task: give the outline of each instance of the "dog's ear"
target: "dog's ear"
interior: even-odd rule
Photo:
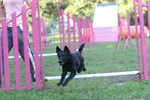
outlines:
[[[64,50],[65,52],[69,54],[70,54],[70,51],[68,47],[66,46],[65,45]]]
[[[61,50],[57,45],[56,49],[56,53],[60,52]]]

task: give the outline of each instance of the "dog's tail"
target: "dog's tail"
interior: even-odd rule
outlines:
[[[82,53],[82,51],[85,45],[85,43],[81,44],[81,46],[79,47],[79,51],[78,52]]]

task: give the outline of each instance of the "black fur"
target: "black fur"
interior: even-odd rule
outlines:
[[[85,45],[86,44],[82,44],[79,49],[77,53],[71,53],[66,45],[64,48],[64,50],[61,50],[57,45],[56,50],[56,51],[58,58],[59,61],[58,62],[62,67],[62,73],[61,78],[59,83],[57,83],[58,86],[63,85],[61,86],[66,86],[66,85],[76,74],[76,72],[80,73],[82,70],[85,71],[86,71],[84,63],[84,59],[81,54],[83,49]],[[67,74],[67,72],[71,72],[70,76],[68,77],[64,83],[63,82]]]

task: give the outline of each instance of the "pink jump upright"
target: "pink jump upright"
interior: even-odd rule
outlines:
[[[138,23],[137,18],[136,5],[136,1],[138,3],[138,7],[139,17],[140,28],[141,38],[141,43],[142,57],[143,67],[143,71],[142,71],[140,58],[139,40],[138,39],[140,38],[137,38],[137,42],[138,44],[137,43],[138,53],[139,66],[139,70],[141,75],[140,74],[141,80],[141,81],[144,80],[149,80],[150,79],[148,73],[148,65],[147,58],[146,43],[145,35],[144,32],[145,34],[144,29],[144,19],[143,10],[143,6],[147,6],[143,4],[142,1],[143,0],[133,0],[134,4],[134,11],[135,19],[136,31],[136,35],[138,32],[137,33],[138,29],[137,31]],[[144,73],[144,75],[142,78],[142,72]],[[148,5],[148,2],[147,3]]]

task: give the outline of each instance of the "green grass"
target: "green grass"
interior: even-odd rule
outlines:
[[[59,80],[51,81],[47,81],[46,84],[46,89],[44,93],[43,89],[39,89],[41,90],[32,89],[28,91],[26,90],[17,91],[17,90],[6,92],[4,94],[0,91],[0,100],[34,100],[32,99],[39,100],[150,100],[150,81],[145,81],[142,83],[139,82],[139,79],[137,75],[132,75],[134,76],[124,76],[110,77],[106,77],[83,79],[72,79],[66,87],[59,86],[61,87],[59,87],[56,85]],[[80,73],[83,74],[92,74],[101,73],[116,72],[133,71],[138,70],[138,65],[137,52],[131,44],[129,49],[128,47],[125,52],[123,51],[124,43],[121,43],[120,46],[119,50],[116,49],[117,43],[117,42],[107,42],[105,43],[96,43],[96,46],[85,46],[84,51],[85,63],[87,71],[85,72]],[[57,56],[52,56],[54,57],[44,57],[44,68],[45,76],[60,76],[61,74],[61,66],[57,63],[58,61]],[[12,85],[10,86],[15,87],[14,72],[14,67],[13,60],[10,60],[9,65],[10,65],[11,81]],[[20,60],[21,76],[21,86],[25,86],[25,79],[24,64],[22,60]],[[44,50],[43,53],[55,53],[55,49],[56,45],[60,46],[58,45],[60,44],[51,45],[53,46],[48,46],[48,50]],[[148,37],[146,41],[147,43],[147,51],[148,55],[150,54],[149,39],[148,41]],[[150,57],[148,56],[148,63],[150,62],[150,60],[149,62]],[[134,40],[134,41],[136,45],[136,40]],[[36,83],[32,83],[33,86]],[[12,53],[11,51],[10,56]]]

